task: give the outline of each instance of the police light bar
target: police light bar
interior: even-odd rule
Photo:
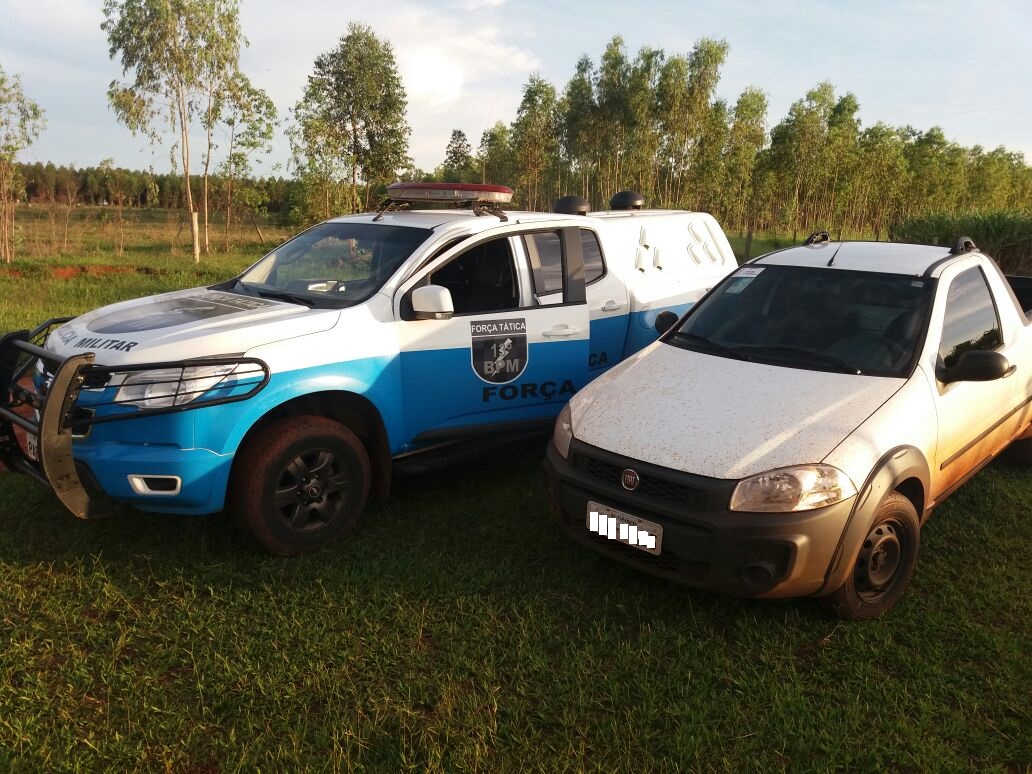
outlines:
[[[399,182],[387,186],[388,199],[398,202],[430,201],[449,202],[476,202],[496,204],[502,204],[510,202],[513,196],[513,190],[505,186],[486,184],[458,184],[422,182],[403,183]]]

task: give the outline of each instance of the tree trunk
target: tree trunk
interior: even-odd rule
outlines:
[[[253,211],[249,212],[251,221],[262,243],[265,244],[265,240],[262,232],[254,216]]]
[[[190,213],[190,220],[193,245],[193,255],[195,264],[200,262],[200,243],[197,213],[194,208],[190,178],[190,165],[189,132],[187,102],[187,97],[181,82],[178,86],[178,105],[180,138],[187,211]]]
[[[226,177],[227,192],[226,207],[226,216],[224,240],[224,248],[227,253],[229,250],[229,239],[232,209],[233,183],[235,175],[234,162],[233,154],[235,149],[235,122],[231,124],[230,130],[229,151],[227,158],[226,167],[227,174]]]

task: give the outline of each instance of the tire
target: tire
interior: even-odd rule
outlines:
[[[1010,446],[1007,453],[1007,457],[1011,463],[1023,467],[1032,467],[1032,438],[1025,438],[1014,441]]]
[[[920,542],[920,531],[918,515],[912,502],[900,493],[892,492],[880,505],[864,542],[853,557],[854,570],[840,588],[822,600],[829,609],[841,618],[849,620],[867,620],[879,617],[893,607],[903,595],[910,581],[918,557]]]
[[[320,416],[301,416],[278,420],[257,431],[239,452],[234,465],[229,494],[229,506],[239,528],[273,554],[288,556],[311,552],[323,548],[352,530],[367,501],[371,476],[368,455],[361,441],[349,430],[335,421]]]

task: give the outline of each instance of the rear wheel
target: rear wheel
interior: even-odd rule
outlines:
[[[303,416],[278,420],[261,429],[248,440],[235,461],[229,496],[229,505],[239,527],[272,553],[280,555],[295,555],[320,549],[352,530],[365,505],[370,487],[370,465],[364,445],[351,431],[333,420],[316,416]]]
[[[1013,442],[1008,451],[1007,457],[1015,464],[1024,467],[1032,467],[1032,438],[1025,438]]]
[[[866,538],[853,559],[853,571],[840,588],[824,600],[825,605],[840,617],[851,620],[865,620],[875,618],[892,608],[904,594],[913,573],[919,551],[920,531],[918,517],[913,503],[899,492],[892,492],[881,504]]]

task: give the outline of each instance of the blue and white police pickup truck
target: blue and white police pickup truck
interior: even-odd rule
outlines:
[[[1032,279],[1007,277],[965,237],[952,247],[833,241],[822,231],[802,245],[762,256],[733,272],[679,320],[662,315],[657,326],[667,329],[660,341],[635,354],[576,395],[559,416],[546,462],[551,504],[562,526],[574,539],[614,559],[670,579],[709,590],[754,597],[818,596],[846,619],[874,618],[892,607],[904,593],[917,560],[921,528],[937,505],[1008,446],[1018,461],[1032,464]]]
[[[0,338],[0,462],[49,486],[74,515],[88,518],[106,498],[154,512],[206,515],[228,507],[245,530],[273,553],[290,554],[317,549],[351,528],[371,495],[386,496],[393,469],[460,459],[502,440],[548,428],[567,400],[590,380],[656,339],[655,316],[664,311],[682,312],[738,265],[717,221],[707,214],[629,209],[581,214],[585,208],[553,213],[504,211],[513,192],[502,186],[394,184],[381,211],[326,221],[287,241],[238,276],[220,284],[118,303],[72,319],[55,320]],[[414,205],[444,201],[452,208],[424,209]]]

